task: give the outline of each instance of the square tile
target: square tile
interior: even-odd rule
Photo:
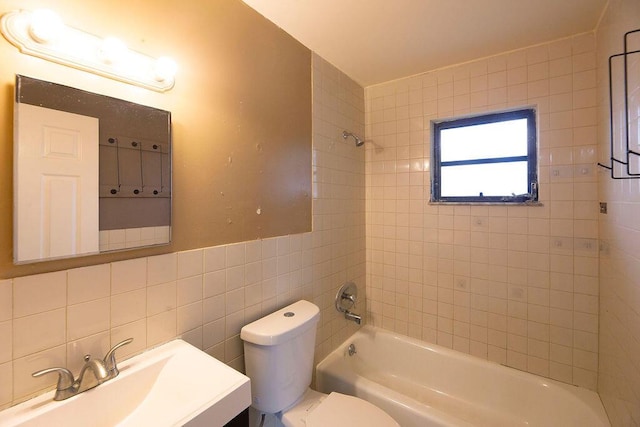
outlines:
[[[146,317],[146,289],[139,289],[137,290],[118,294],[111,297],[111,320],[110,318],[112,328],[143,319]]]
[[[2,363],[0,366],[0,405],[3,406],[10,404],[13,397],[13,370],[12,363]]]
[[[63,308],[33,315],[17,318],[13,320],[13,359],[19,358],[64,344],[66,339],[65,309]]]
[[[147,260],[147,285],[155,285],[175,281],[177,277],[177,253],[170,253],[172,254],[167,254],[150,257]]]
[[[145,287],[147,280],[147,258],[140,258],[115,262],[111,264],[111,291],[112,295],[118,294],[131,291]]]
[[[174,310],[177,306],[177,285],[175,281],[166,283],[147,287],[147,316],[151,316],[166,311]]]
[[[109,331],[110,325],[110,298],[102,298],[96,300],[68,306],[67,309],[67,341],[75,340],[99,333]]]
[[[67,271],[56,272],[20,277],[13,279],[13,313],[14,317],[19,317],[31,315],[51,310],[62,308],[66,305],[67,295]]]
[[[220,270],[226,268],[226,248],[223,246],[219,246],[215,247],[207,248],[204,251],[204,257],[205,271],[207,273]]]
[[[203,279],[202,275],[199,275],[177,280],[177,302],[178,306],[189,304],[203,299]]]
[[[147,345],[151,346],[172,340],[177,334],[177,323],[176,310],[172,310],[152,316],[147,319]]]
[[[204,269],[203,259],[204,255],[204,251],[200,249],[195,250],[180,252],[177,255],[177,275],[178,279],[181,279],[202,274]]]
[[[99,265],[72,269],[67,271],[68,277],[68,287],[67,304],[72,305],[110,296],[111,272],[111,264],[101,264]]]
[[[8,279],[9,280],[0,280],[0,321],[4,321],[12,319],[13,315],[13,285],[12,280]]]

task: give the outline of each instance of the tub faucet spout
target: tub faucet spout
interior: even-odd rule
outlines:
[[[362,319],[360,315],[353,313],[348,310],[346,310],[344,314],[345,315],[345,319],[350,320],[355,322],[356,324],[361,325]]]

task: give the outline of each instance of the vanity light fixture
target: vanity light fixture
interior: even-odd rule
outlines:
[[[65,25],[57,14],[49,10],[42,9],[31,12],[23,10],[10,12],[2,16],[0,23],[0,29],[5,38],[18,48],[21,52],[64,65],[163,93],[174,87],[177,64],[169,57],[154,58],[128,49],[122,41],[113,37],[101,38],[77,29]]]
[[[57,14],[47,9],[40,9],[35,11],[34,11],[31,17],[31,23],[29,27],[29,35],[36,41],[40,43],[47,43],[53,41],[61,33],[64,26],[63,22]]]

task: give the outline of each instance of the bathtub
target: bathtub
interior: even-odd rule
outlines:
[[[610,426],[599,396],[594,392],[530,374],[435,345],[367,326],[362,328],[319,363],[316,369],[316,386],[319,391],[327,393],[335,391],[360,397],[382,408],[404,427],[449,426]],[[350,356],[348,348],[353,343],[356,353]]]

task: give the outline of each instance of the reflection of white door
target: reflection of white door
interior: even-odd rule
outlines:
[[[18,102],[16,111],[14,161],[14,259],[16,263],[99,252],[98,200],[98,139],[99,121],[95,118],[44,108]]]

